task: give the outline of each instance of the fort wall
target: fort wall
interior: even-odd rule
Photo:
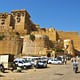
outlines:
[[[22,52],[22,53],[26,55],[29,54],[37,54],[41,51],[43,50],[44,52],[44,49],[46,53],[46,49],[44,48],[49,48],[54,47],[54,43],[56,47],[59,48],[64,48],[63,43],[64,40],[69,39],[73,41],[73,45],[74,49],[78,50],[79,52],[80,50],[80,37],[78,33],[79,32],[72,32],[56,31],[53,27],[51,28],[40,28],[38,24],[34,24],[30,19],[30,16],[26,10],[13,10],[12,13],[8,14],[10,13],[0,13],[0,36],[4,35],[8,37],[6,38],[1,40],[0,38],[0,54],[12,54],[16,55],[17,53],[21,53],[21,50]],[[17,32],[19,36],[19,38],[17,38],[18,39],[22,36],[24,37],[24,41],[20,40],[17,40],[16,41],[16,36],[13,40],[13,37],[11,37],[16,35]],[[30,34],[36,35],[35,40],[33,41],[30,40],[29,37]],[[22,51],[22,46],[23,46],[23,50]],[[47,36],[46,38],[43,36]]]
[[[63,40],[68,39],[74,40],[73,41],[73,43],[74,49],[79,50],[80,50],[80,37],[78,33],[79,32],[69,32],[57,31],[58,37],[59,38]]]
[[[10,38],[5,39],[7,40],[0,40],[0,54],[11,54],[16,56],[17,55],[20,53],[21,53],[22,42],[21,44],[22,40],[9,40]]]
[[[37,31],[34,31],[31,33],[35,35],[36,34],[42,35],[45,35],[49,37],[49,40],[54,41],[56,41],[56,30],[55,32],[54,28],[46,29],[46,27],[43,31],[42,29]]]
[[[37,54],[38,55],[40,51],[44,50],[43,49],[48,47],[48,37],[43,35],[35,35],[35,40],[33,42],[30,38],[30,35],[26,35],[28,36],[24,36],[23,47],[23,49],[22,54],[27,55],[33,54]]]

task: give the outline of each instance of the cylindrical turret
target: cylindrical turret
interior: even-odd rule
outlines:
[[[44,35],[34,35],[35,37],[35,39],[33,40],[30,39],[30,35],[26,35],[28,36],[24,36],[23,49],[22,53],[26,55],[35,54],[39,54],[39,52],[43,50],[43,49],[48,47],[48,37]]]
[[[67,51],[69,55],[74,55],[74,50],[73,45],[73,41],[69,39],[65,40],[64,41],[64,47]]]

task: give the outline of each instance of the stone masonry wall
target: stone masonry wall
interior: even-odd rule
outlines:
[[[21,46],[22,44],[20,40],[15,41],[17,40],[0,40],[0,54],[6,54],[19,55],[17,54],[21,53]]]
[[[79,32],[67,32],[61,31],[57,31],[58,36],[58,40],[59,38],[63,40],[68,39],[74,40],[73,41],[73,43],[74,49],[79,50],[80,50],[80,37],[78,33]]]
[[[54,28],[46,29],[45,27],[45,30],[41,30],[32,32],[32,34],[36,35],[35,34],[39,35],[37,34],[41,35],[45,35],[49,37],[49,40],[54,41],[56,41],[56,30],[55,32]]]
[[[28,55],[33,54],[39,54],[39,52],[43,50],[43,49],[48,47],[48,37],[40,35],[35,35],[35,40],[34,41],[30,40],[29,35],[24,37],[23,48],[22,54]]]

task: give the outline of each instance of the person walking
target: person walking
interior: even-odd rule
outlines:
[[[64,61],[65,65],[67,63],[67,59],[65,57]]]
[[[79,63],[75,60],[73,63],[73,69],[76,73],[78,70],[78,65]]]
[[[35,60],[34,70],[35,72],[38,65],[38,60]]]

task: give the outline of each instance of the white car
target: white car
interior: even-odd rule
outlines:
[[[31,62],[27,60],[23,59],[15,59],[14,62],[17,66],[24,68],[27,68],[32,66]]]
[[[62,64],[62,61],[58,60],[54,58],[55,59],[52,59],[48,60],[48,63],[51,64]]]
[[[27,68],[33,67],[32,66],[32,64],[30,60],[24,60],[26,61],[22,61],[24,62],[24,66]]]

